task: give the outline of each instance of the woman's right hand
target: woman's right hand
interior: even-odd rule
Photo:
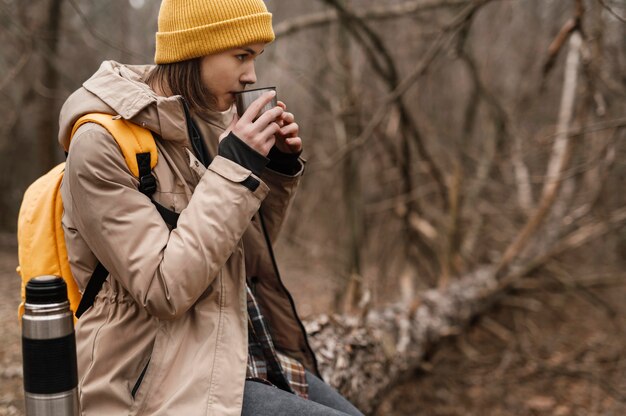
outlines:
[[[220,141],[231,132],[253,149],[266,157],[275,142],[275,135],[281,129],[277,121],[282,115],[284,110],[279,106],[267,111],[255,120],[260,110],[268,103],[272,100],[276,93],[275,91],[271,91],[264,94],[252,103],[240,119],[235,113],[232,121],[226,131],[220,137]]]

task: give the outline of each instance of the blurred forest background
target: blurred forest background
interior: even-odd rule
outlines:
[[[366,314],[396,304],[409,314],[428,304],[421,295],[427,291],[445,303],[453,289],[469,294],[473,277],[487,272],[492,283],[470,302],[473,312],[435,330],[418,358],[401,358],[406,348],[391,348],[407,365],[365,399],[354,399],[374,414],[387,415],[536,415],[626,415],[626,46],[626,1],[614,0],[266,0],[273,17],[277,39],[258,61],[259,85],[277,85],[279,95],[296,115],[306,144],[307,172],[277,251],[287,286],[293,290],[301,315],[315,321],[320,315],[357,316],[356,326],[367,326]],[[14,318],[17,292],[15,228],[21,197],[28,184],[65,158],[56,140],[58,114],[63,101],[107,59],[133,64],[152,63],[158,0],[0,0],[0,227],[3,256],[0,271],[5,339],[0,349],[0,414],[21,414],[18,330]],[[350,384],[336,383],[344,391],[350,392]],[[380,374],[369,373],[369,380],[385,378]]]

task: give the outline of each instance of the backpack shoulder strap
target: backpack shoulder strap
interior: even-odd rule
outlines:
[[[74,125],[71,136],[73,137],[78,128],[87,123],[95,123],[106,129],[113,137],[117,143],[132,174],[139,179],[139,191],[150,197],[156,190],[156,178],[151,174],[158,161],[157,157],[158,153],[155,140],[151,132],[147,129],[125,120],[108,114],[98,113],[90,113],[80,118]],[[94,271],[86,286],[75,314],[78,318],[93,305],[94,301],[109,273],[99,261]],[[166,208],[152,200],[159,213],[167,224],[176,229],[179,214]]]
[[[97,113],[90,113],[80,118],[74,125],[71,136],[73,137],[78,128],[84,124],[89,123],[95,123],[106,129],[113,137],[122,151],[127,165],[134,176],[141,179],[144,168],[148,168],[148,172],[157,165],[158,155],[156,144],[151,132],[147,129],[123,119],[115,117],[109,114]]]

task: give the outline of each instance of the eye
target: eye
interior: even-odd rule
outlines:
[[[240,54],[235,56],[236,58],[237,59],[242,62],[245,61],[248,55],[249,54]]]

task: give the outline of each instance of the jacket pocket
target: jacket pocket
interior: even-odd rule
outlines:
[[[134,399],[138,390],[139,390],[150,362],[150,358],[149,358],[140,374],[133,387],[131,391],[131,395]]]

